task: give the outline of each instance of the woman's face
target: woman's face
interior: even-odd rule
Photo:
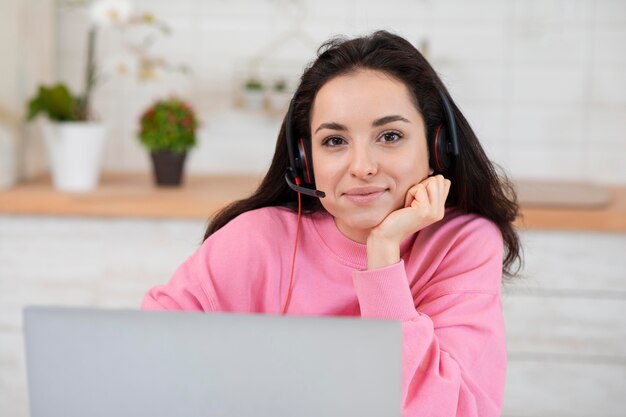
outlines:
[[[320,199],[322,205],[335,219],[336,225],[343,234],[354,241],[365,243],[372,228],[381,223],[391,212],[404,206],[406,194],[409,188],[425,179],[431,171],[428,165],[428,153],[423,119],[413,103],[409,91],[404,83],[380,71],[360,70],[352,74],[336,77],[324,84],[315,97],[311,116],[312,156],[316,188],[326,193],[326,197]]]

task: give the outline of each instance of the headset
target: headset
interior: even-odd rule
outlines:
[[[316,189],[312,166],[311,147],[311,141],[302,138],[296,139],[293,134],[293,124],[292,120],[296,97],[295,94],[290,103],[285,123],[286,139],[289,158],[289,166],[285,175],[285,179],[290,188],[295,191],[312,197],[325,198],[325,192]],[[459,146],[455,119],[452,107],[445,93],[440,88],[438,92],[443,104],[445,119],[445,124],[440,124],[429,136],[427,141],[429,152],[429,165],[434,171],[433,175],[442,173],[451,167],[454,158],[459,155]]]
[[[428,141],[429,155],[429,161],[430,167],[434,170],[434,174],[440,174],[444,172],[452,166],[453,160],[460,154],[456,124],[453,110],[449,100],[443,91],[439,88],[438,92],[442,101],[446,123],[439,125],[433,134],[429,135]]]
[[[285,175],[285,179],[290,188],[297,192],[314,197],[325,198],[325,193],[316,189],[314,185],[314,179],[312,166],[311,149],[311,140],[305,141],[302,137],[298,140],[294,141],[292,117],[295,105],[296,94],[290,102],[285,123],[286,138],[289,160],[289,166]],[[298,155],[294,154],[297,148]],[[304,182],[304,186],[300,185]]]

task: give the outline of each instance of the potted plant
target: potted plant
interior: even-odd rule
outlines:
[[[43,136],[48,152],[52,175],[53,186],[61,191],[87,191],[95,188],[99,180],[105,135],[105,126],[95,118],[90,106],[92,93],[98,81],[98,74],[96,64],[96,39],[99,28],[104,24],[115,24],[123,22],[130,16],[131,6],[128,0],[97,0],[91,6],[91,16],[92,20],[88,35],[85,74],[85,87],[82,94],[74,94],[62,82],[50,87],[40,86],[36,95],[28,104],[28,121],[33,120],[38,114],[43,113],[47,116],[48,122],[43,124]]]
[[[138,134],[140,141],[150,152],[153,165],[153,171],[156,184],[160,186],[177,186],[181,184],[184,164],[188,150],[196,145],[196,131],[198,122],[194,112],[188,103],[175,98],[158,101],[145,110],[140,119],[140,130]]]
[[[31,122],[39,113],[44,113],[48,117],[48,122],[43,124],[43,136],[48,152],[51,167],[53,184],[58,189],[64,191],[86,191],[95,188],[99,179],[105,133],[105,126],[93,117],[90,106],[92,92],[96,82],[95,50],[96,32],[96,25],[89,30],[85,89],[82,95],[73,94],[62,82],[50,87],[40,86],[35,97],[29,101],[27,119]]]
[[[247,108],[254,110],[260,110],[263,108],[264,100],[264,85],[258,78],[252,77],[246,81],[245,85],[244,96],[244,100]]]
[[[65,191],[87,191],[96,187],[99,181],[105,138],[105,125],[97,119],[91,107],[92,95],[96,87],[101,84],[104,75],[97,65],[96,53],[97,35],[100,30],[106,27],[124,28],[131,25],[150,25],[165,34],[169,34],[169,28],[150,14],[132,14],[130,0],[95,0],[91,2],[81,1],[67,1],[68,7],[80,7],[89,4],[91,21],[88,36],[85,71],[84,90],[79,94],[74,94],[63,82],[50,86],[40,86],[35,96],[28,103],[28,121],[33,120],[40,112],[46,115],[47,119],[43,124],[43,136],[49,155],[53,184],[55,188]],[[139,74],[141,79],[143,74],[158,67],[171,68],[165,60],[156,60],[148,55],[145,46],[138,48],[130,48],[140,63]],[[175,70],[187,71],[184,67],[171,67]]]

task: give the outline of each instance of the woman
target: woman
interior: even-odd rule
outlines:
[[[520,260],[520,243],[512,224],[517,214],[516,198],[508,182],[499,178],[468,124],[431,66],[409,42],[384,30],[363,38],[327,41],[318,52],[318,58],[305,71],[280,132],[272,164],[255,194],[218,212],[206,232],[204,243],[176,272],[168,284],[153,288],[144,298],[143,309],[189,310],[351,316],[401,320],[403,332],[403,414],[407,416],[498,416],[501,412],[506,363],[505,339],[500,294],[501,274],[513,276],[512,265]]]

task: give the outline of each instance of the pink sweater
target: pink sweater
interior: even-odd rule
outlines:
[[[342,235],[329,214],[323,213],[302,217],[292,296],[288,313],[294,315],[338,315],[401,320],[403,332],[403,379],[402,384],[403,416],[500,416],[506,369],[505,335],[500,294],[503,242],[499,229],[487,219],[448,208],[444,219],[407,238],[401,245],[401,262],[377,270],[367,271],[366,245],[354,242]],[[187,310],[268,313],[279,313],[286,298],[296,229],[296,214],[284,208],[270,207],[247,212],[237,217],[206,240],[177,270],[167,284],[151,289],[144,298],[142,308],[150,310]]]

